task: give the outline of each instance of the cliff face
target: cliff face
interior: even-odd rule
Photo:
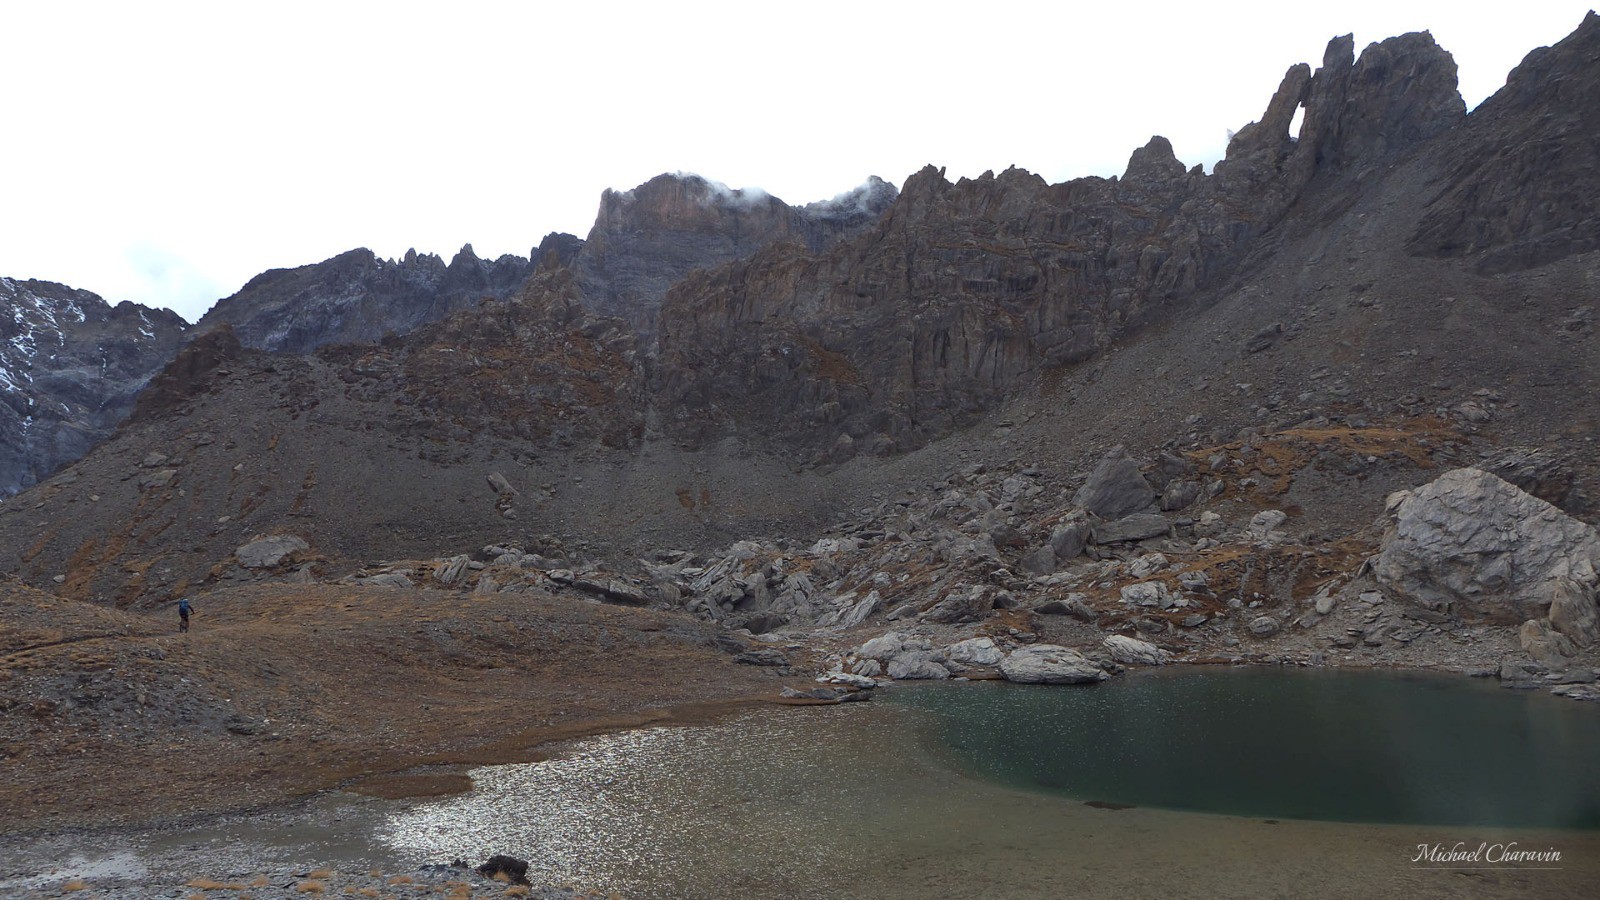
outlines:
[[[896,198],[896,188],[875,177],[856,189],[832,200],[796,208],[760,191],[733,190],[695,175],[663,174],[629,191],[605,191],[595,223],[574,265],[586,303],[600,315],[621,317],[644,336],[654,333],[657,313],[668,288],[692,271],[741,259],[776,241],[794,240],[816,252],[872,226]]]
[[[112,307],[96,294],[49,282],[0,278],[0,449],[0,496],[10,496],[81,456],[105,437],[132,407],[134,398],[152,375],[165,364],[182,340],[187,324],[174,313],[125,302]]]
[[[468,244],[447,265],[438,255],[409,253],[398,262],[379,259],[368,249],[355,249],[320,263],[289,269],[271,270],[255,277],[235,294],[218,302],[197,324],[201,332],[226,322],[246,347],[301,354],[327,344],[377,341],[388,333],[403,334],[488,298],[502,299],[519,289],[538,262],[507,254],[491,262],[478,258]],[[565,249],[554,235],[545,241],[559,256]]]
[[[1593,161],[1594,16],[1568,41],[1530,57],[1505,90],[1468,116],[1454,90],[1454,62],[1423,33],[1355,50],[1347,37],[1332,41],[1321,66],[1289,68],[1260,120],[1241,130],[1212,174],[1182,165],[1162,137],[1133,152],[1123,175],[1052,184],[1019,169],[952,182],[928,166],[897,191],[880,184],[807,208],[673,174],[606,197],[589,241],[556,234],[502,273],[466,253],[449,267],[431,256],[384,264],[362,250],[306,268],[264,274],[209,318],[216,323],[153,382],[132,420],[90,456],[0,511],[0,564],[76,596],[141,600],[201,583],[255,534],[291,529],[332,560],[389,558],[561,532],[639,552],[813,527],[877,492],[927,489],[927,471],[1030,460],[1065,471],[1114,442],[1198,452],[1274,426],[1427,417],[1463,440],[1493,428],[1493,441],[1552,444],[1593,434],[1593,409],[1575,402],[1600,383],[1591,304],[1599,255],[1583,250],[1600,183]],[[1336,495],[1366,484],[1378,501],[1399,482],[1365,481],[1380,452],[1325,462]],[[145,320],[118,307],[124,333]],[[76,317],[51,299],[54,321]],[[311,353],[260,352],[318,345]]]
[[[1053,186],[1020,169],[951,184],[931,166],[913,176],[882,222],[855,239],[820,253],[799,241],[772,244],[745,261],[687,277],[673,288],[661,312],[659,404],[675,410],[678,434],[699,441],[732,424],[836,463],[864,451],[879,455],[909,449],[968,424],[1039,367],[1088,359],[1140,324],[1231,276],[1258,236],[1278,222],[1313,180],[1351,177],[1459,123],[1465,109],[1455,89],[1455,63],[1425,34],[1411,34],[1373,45],[1354,61],[1349,36],[1332,41],[1321,69],[1291,68],[1260,122],[1241,130],[1213,175],[1185,169],[1160,137],[1135,153],[1122,179],[1085,178]],[[1290,120],[1302,105],[1306,121],[1298,138],[1289,134]]]
[[[1416,255],[1440,257],[1472,257],[1477,270],[1485,274],[1523,270],[1600,247],[1600,135],[1600,125],[1592,111],[1600,95],[1600,17],[1591,11],[1576,32],[1555,46],[1532,51],[1510,76],[1507,85],[1477,108],[1443,152],[1447,167],[1407,248]]]

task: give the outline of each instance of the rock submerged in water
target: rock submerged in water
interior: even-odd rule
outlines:
[[[1058,684],[1073,684],[1096,683],[1110,678],[1107,673],[1076,650],[1058,645],[1038,644],[1019,648],[1011,652],[1000,664],[1000,671],[1006,680],[1019,683]]]

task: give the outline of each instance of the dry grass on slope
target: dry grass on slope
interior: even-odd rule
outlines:
[[[665,708],[770,693],[776,685],[770,674],[733,664],[706,626],[678,615],[530,594],[477,596],[385,588],[262,585],[198,596],[192,632],[180,636],[171,609],[147,614],[115,612],[8,585],[1,614],[7,650],[0,663],[0,755],[14,774],[0,788],[9,830],[54,824],[149,819],[172,814],[264,804],[371,775],[397,772],[416,765],[487,762],[527,758],[539,743],[592,730],[666,719]]]

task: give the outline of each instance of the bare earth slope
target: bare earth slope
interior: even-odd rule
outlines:
[[[536,744],[604,723],[614,727],[663,719],[667,705],[704,704],[773,688],[763,671],[733,664],[710,627],[679,616],[522,594],[473,597],[378,588],[261,587],[197,596],[193,630],[177,635],[175,615],[122,613],[49,597],[13,584],[0,587],[7,623],[0,635],[0,752],[11,774],[0,789],[6,829],[155,818],[251,806],[421,764],[485,762],[527,758]]]

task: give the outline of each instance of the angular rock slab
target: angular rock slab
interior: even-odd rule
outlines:
[[[1138,639],[1121,635],[1112,635],[1103,640],[1103,646],[1115,661],[1124,665],[1158,666],[1166,664],[1170,655],[1155,645]]]
[[[1555,579],[1569,580],[1587,593],[1590,604],[1600,576],[1600,532],[1490,473],[1469,468],[1451,471],[1419,489],[1390,498],[1392,520],[1372,569],[1384,587],[1427,609],[1455,612],[1467,619],[1510,625],[1544,617],[1549,611]],[[1582,619],[1584,610],[1563,609],[1563,618]]]
[[[1063,684],[1097,683],[1106,679],[1110,676],[1076,650],[1058,645],[1037,644],[1012,651],[1000,664],[1000,671],[1007,681],[1022,683]]]
[[[275,535],[264,537],[260,537],[236,549],[235,556],[241,566],[248,568],[270,568],[276,566],[286,557],[293,553],[309,549],[309,544],[299,537],[292,535]]]

